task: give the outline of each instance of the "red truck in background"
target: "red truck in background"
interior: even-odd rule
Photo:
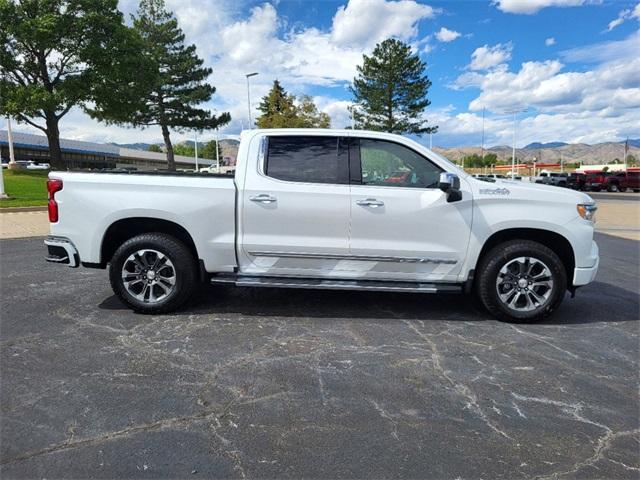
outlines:
[[[623,192],[630,188],[635,192],[640,192],[640,171],[629,171],[625,172],[597,172],[587,173],[585,177],[584,184],[585,190],[596,191],[606,190],[610,192]]]

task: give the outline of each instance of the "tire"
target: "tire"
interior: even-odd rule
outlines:
[[[114,254],[109,265],[109,275],[112,289],[122,302],[138,313],[153,314],[166,313],[176,310],[188,300],[197,282],[197,263],[190,250],[180,241],[170,235],[159,233],[147,233],[132,238],[123,243]]]
[[[618,185],[614,183],[615,184],[611,184],[608,188],[608,191],[611,192],[619,192],[620,190]]]
[[[516,323],[526,323],[540,321],[556,310],[563,300],[567,286],[567,277],[564,265],[556,253],[547,247],[537,242],[526,240],[513,240],[498,245],[491,250],[480,260],[477,272],[476,293],[483,306],[498,320]],[[524,279],[518,278],[520,263],[530,270]],[[509,301],[515,303],[513,308],[508,305]],[[546,281],[547,276],[551,281]]]
[[[633,192],[637,193],[640,192],[640,189],[633,189]]]

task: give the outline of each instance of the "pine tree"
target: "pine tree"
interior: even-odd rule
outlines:
[[[317,107],[310,96],[304,95],[298,99],[294,95],[287,93],[278,80],[275,80],[272,88],[266,96],[262,98],[261,102],[258,108],[262,114],[256,120],[258,128],[328,128],[330,125],[330,117],[326,113],[318,111]]]
[[[431,82],[424,73],[426,65],[418,56],[411,53],[411,47],[404,42],[394,39],[387,39],[376,46],[371,56],[363,55],[363,65],[357,67],[358,74],[350,88],[354,98],[354,104],[351,110],[357,128],[396,133],[410,133],[414,134],[433,133],[437,132],[437,126],[427,126],[428,121],[423,118],[423,112],[431,103],[427,97]]]
[[[154,69],[154,76],[152,84],[147,94],[137,99],[137,110],[135,114],[122,117],[105,115],[100,118],[112,123],[121,123],[144,127],[151,126],[160,126],[164,140],[167,157],[167,169],[175,170],[174,150],[170,136],[170,129],[181,131],[188,129],[200,130],[217,128],[229,122],[231,118],[229,113],[223,113],[218,116],[197,106],[208,101],[216,91],[215,87],[206,83],[207,77],[212,73],[212,69],[203,67],[203,60],[196,55],[196,45],[185,46],[185,37],[173,13],[166,11],[164,0],[141,0],[137,14],[133,19],[133,27],[143,39],[145,50],[139,54],[153,61]]]
[[[296,117],[295,98],[286,92],[278,80],[275,80],[271,89],[267,95],[263,97],[258,107],[261,114],[256,120],[256,125],[260,128],[291,128]]]

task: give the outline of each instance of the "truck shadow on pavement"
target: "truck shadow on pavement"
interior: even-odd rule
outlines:
[[[257,288],[241,288],[222,286],[202,285],[183,309],[171,315],[213,315],[238,314],[245,316],[293,318],[369,319],[410,320],[482,321],[493,320],[471,296],[444,294],[437,295],[404,293],[328,291],[297,289]],[[579,289],[575,299],[571,299],[568,293],[558,312],[541,323],[564,325],[606,322],[639,321],[640,304],[636,293],[607,283],[595,282],[589,286]],[[128,310],[116,296],[109,296],[98,307],[107,310]],[[616,305],[616,310],[611,309],[612,302]]]

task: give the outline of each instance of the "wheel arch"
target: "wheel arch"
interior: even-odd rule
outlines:
[[[561,234],[548,230],[532,228],[507,228],[493,233],[485,242],[476,261],[476,269],[486,254],[496,246],[507,241],[516,240],[528,240],[535,241],[549,248],[557,254],[563,263],[570,284],[573,277],[575,265],[575,253],[569,240]]]
[[[107,228],[101,242],[100,257],[100,264],[103,268],[108,263],[119,246],[129,239],[141,234],[148,233],[163,233],[174,237],[184,243],[198,262],[199,258],[198,252],[192,237],[184,227],[172,221],[164,219],[149,217],[130,217],[115,221]]]

